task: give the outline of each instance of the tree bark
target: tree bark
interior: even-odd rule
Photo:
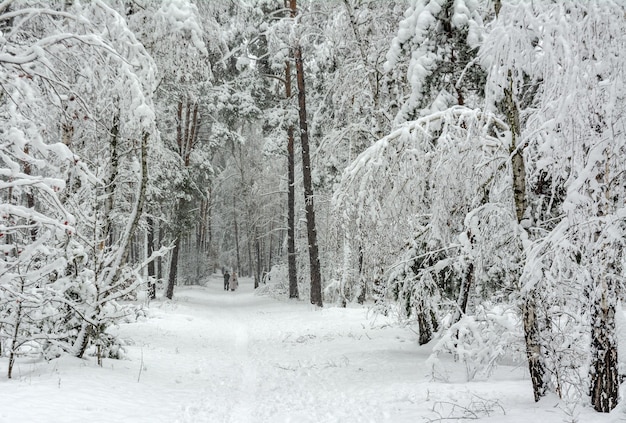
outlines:
[[[156,286],[155,281],[156,277],[155,266],[155,260],[150,260],[147,265],[148,281],[148,298],[151,300],[156,299]],[[154,222],[151,216],[147,216],[146,220],[147,228],[147,257],[149,257],[153,254],[154,250],[154,230],[155,232]]]
[[[28,187],[29,188],[25,188],[26,192],[26,206],[30,209],[34,209],[35,205],[35,199],[34,194],[32,188]],[[30,235],[31,241],[35,241],[37,237],[37,228],[32,220],[29,219],[28,223],[31,227],[29,231]],[[23,168],[24,174],[28,175],[32,175],[32,168],[29,159],[26,159],[23,164]],[[24,155],[28,158],[30,153],[28,144],[24,148]]]
[[[453,316],[450,323],[454,324],[460,321],[463,315],[465,315],[467,311],[467,305],[469,301],[469,296],[473,282],[474,278],[474,267],[473,263],[469,263],[468,268],[465,270],[463,279],[462,280],[458,299],[457,300],[457,307]]]
[[[295,168],[294,145],[294,132],[293,127],[289,124],[288,131],[288,142],[287,146],[288,160],[288,249],[289,296],[289,298],[299,298],[299,294],[297,280],[297,275],[295,241]],[[289,62],[286,62],[285,71],[285,87],[287,99],[290,99],[292,94],[291,83],[291,66]]]
[[[172,251],[171,262],[169,272],[168,280],[168,284],[166,292],[166,297],[171,300],[173,297],[174,291],[174,287],[176,283],[177,274],[178,266],[178,259],[181,240],[180,242],[180,235],[176,240]]]
[[[619,373],[618,348],[616,336],[616,323],[615,319],[617,295],[613,282],[604,274],[597,283],[599,291],[592,306],[591,323],[591,401],[594,409],[599,412],[609,412],[615,408],[619,399]]]
[[[260,241],[258,236],[255,236],[255,240],[256,260],[256,270],[254,280],[254,287],[255,289],[259,287],[260,280],[261,276],[261,252]]]
[[[438,330],[438,321],[432,309],[427,306],[426,302],[421,299],[420,298],[418,306],[417,315],[419,337],[418,341],[419,345],[424,345],[431,341],[434,333]]]
[[[163,280],[163,273],[164,269],[163,260],[163,256],[158,256],[156,262],[156,277],[157,281]],[[157,222],[156,228],[155,228],[157,236],[157,245],[162,246],[163,244],[164,232],[161,224]]]
[[[306,110],[306,100],[303,62],[301,48],[298,41],[294,48],[294,54],[298,92],[299,116],[302,157],[303,179],[307,228],[310,267],[311,287],[310,302],[322,308],[321,275],[315,218],[314,197],[312,185],[310,157],[309,147],[308,124]],[[297,13],[296,0],[290,0],[290,6],[293,17]]]
[[[104,216],[105,222],[102,234],[101,245],[101,250],[105,247],[110,247],[113,243],[113,238],[112,229],[114,226],[112,221],[113,217],[114,199],[117,184],[119,161],[118,145],[119,137],[119,121],[120,117],[118,112],[113,118],[112,126],[110,131],[111,135],[110,142],[110,152],[111,156],[110,161],[110,171],[108,180],[105,187],[105,193]]]
[[[233,193],[233,226],[235,239],[236,257],[236,265],[234,271],[239,272],[241,271],[240,266],[240,255],[239,236],[239,232],[237,216],[236,209],[236,199]]]
[[[357,303],[362,305],[365,303],[367,292],[367,285],[366,278],[364,274],[364,255],[363,248],[359,246],[359,256],[358,260],[359,264],[359,272],[358,270],[359,280],[360,291],[357,299]]]
[[[17,353],[18,344],[18,340],[20,332],[20,326],[22,321],[23,315],[22,317],[23,312],[22,301],[17,300],[15,306],[16,304],[15,313],[15,321],[11,343],[11,347],[9,353],[9,357],[7,377],[8,379],[12,379],[12,372],[14,365]],[[23,278],[20,285],[20,295],[24,295],[24,287],[25,283]]]
[[[523,146],[519,145],[519,138],[521,134],[521,128],[518,107],[514,99],[512,73],[509,69],[508,76],[508,87],[504,89],[504,103],[507,120],[511,133],[511,143],[510,147],[513,182],[513,193],[517,222],[521,225],[527,207],[526,190],[525,184],[526,182],[525,165],[523,157]],[[522,318],[526,347],[526,352],[535,401],[539,401],[546,394],[546,383],[545,379],[546,373],[541,346],[540,334],[536,310],[537,305],[536,293],[534,290],[525,294],[522,306]]]
[[[594,243],[595,247],[591,259],[590,268],[602,269],[592,282],[591,290],[592,294],[591,317],[591,357],[590,370],[591,388],[590,392],[592,405],[597,412],[609,412],[615,408],[619,400],[619,390],[620,386],[619,375],[618,346],[615,315],[619,299],[618,288],[618,282],[613,275],[621,273],[616,264],[620,258],[611,257],[611,251],[619,247],[606,244],[602,234],[607,232],[606,228],[598,227],[594,236]],[[604,224],[606,215],[614,214],[614,200],[610,188],[612,180],[619,180],[610,174],[609,157],[607,149],[603,151],[603,160],[597,164],[596,182],[603,188],[590,189],[590,195],[598,206],[596,216],[600,225]]]
[[[541,350],[540,335],[537,320],[536,310],[537,306],[534,292],[527,294],[522,306],[522,318],[526,348],[526,354],[528,362],[531,381],[533,388],[534,398],[537,403],[546,394],[545,367],[543,360],[543,354]]]

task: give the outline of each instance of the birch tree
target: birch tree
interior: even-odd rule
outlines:
[[[563,396],[587,378],[584,373],[568,370],[580,366],[569,364],[586,362],[587,350],[578,341],[590,335],[591,351],[590,389],[592,404],[597,411],[608,411],[616,405],[617,375],[613,313],[619,293],[622,244],[611,236],[624,230],[617,222],[623,193],[613,183],[620,167],[615,158],[623,147],[622,119],[623,115],[619,98],[623,98],[623,62],[617,53],[623,46],[623,22],[614,14],[624,6],[611,3],[592,2],[584,5],[574,2],[560,4],[504,4],[485,44],[485,59],[490,68],[488,93],[509,103],[511,132],[519,141],[513,145],[512,157],[523,151],[524,161],[513,162],[514,172],[526,169],[525,181],[518,175],[514,184],[518,217],[535,243],[526,243],[526,262],[522,276],[525,305],[523,309],[528,355],[535,395],[537,401],[548,388]],[[553,347],[564,342],[559,333],[571,334],[572,347],[565,350]],[[532,107],[524,112],[523,104],[530,96]],[[580,389],[574,389],[576,398],[586,394]],[[533,93],[521,87],[537,86]],[[528,196],[524,207],[522,190]]]

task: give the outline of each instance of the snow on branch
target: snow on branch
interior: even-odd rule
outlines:
[[[489,157],[504,148],[504,140],[497,138],[492,127],[506,127],[501,121],[490,115],[460,106],[441,111],[408,123],[375,143],[356,158],[345,170],[339,187],[333,199],[336,212],[342,215],[344,222],[351,222],[357,227],[370,223],[394,222],[399,225],[407,224],[430,212],[430,198],[435,194],[432,190],[435,181],[430,181],[429,174],[447,178],[446,185],[453,180],[464,181],[470,176],[455,173],[455,167],[444,167],[444,162],[449,163],[455,161],[459,164],[472,156],[476,161],[469,161],[468,166],[478,169],[489,161]]]

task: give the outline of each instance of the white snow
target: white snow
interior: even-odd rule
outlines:
[[[611,423],[625,420],[623,405],[609,415],[598,414],[589,408],[570,409],[556,398],[550,396],[535,405],[524,364],[498,367],[489,380],[465,382],[466,370],[443,355],[438,363],[446,367],[449,382],[433,381],[427,361],[433,345],[418,347],[414,331],[396,326],[391,318],[368,316],[368,308],[337,308],[329,305],[319,310],[304,301],[281,301],[254,295],[251,279],[241,278],[238,292],[223,292],[220,275],[213,275],[204,287],[177,287],[174,301],[155,300],[146,311],[148,316],[116,328],[122,338],[133,341],[126,348],[126,358],[119,360],[105,359],[102,369],[95,364],[95,358],[79,359],[68,357],[50,361],[18,361],[12,380],[6,380],[6,359],[0,360],[0,422],[59,423],[82,422],[317,422],[393,422],[448,421],[476,417],[483,422],[555,422],[571,421]]]

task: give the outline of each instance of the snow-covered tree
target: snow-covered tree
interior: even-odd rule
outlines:
[[[527,258],[522,278],[524,295],[537,297],[542,306],[534,305],[538,322],[549,322],[537,326],[539,339],[532,356],[547,373],[543,381],[533,381],[541,394],[542,384],[562,394],[587,379],[585,373],[564,371],[590,360],[589,389],[593,406],[597,411],[610,411],[618,401],[617,353],[614,316],[621,287],[622,237],[621,209],[624,194],[619,181],[623,166],[620,158],[624,153],[624,61],[618,52],[624,48],[624,38],[623,5],[611,2],[566,3],[504,4],[485,44],[485,59],[490,71],[488,90],[492,99],[502,99],[507,87],[521,112],[518,150],[523,151],[528,181],[549,186],[542,189],[553,194],[559,212],[547,225],[536,216],[546,216],[553,206],[550,202],[533,200],[533,193],[528,191],[530,208],[523,217],[530,232],[538,235],[527,248]],[[524,95],[533,97],[531,109],[523,111]],[[590,351],[580,345],[580,339],[590,339]],[[570,349],[555,348],[555,343],[570,343]],[[571,332],[569,340],[556,335]],[[533,93],[524,88],[534,85],[538,87]],[[577,396],[584,395],[584,389],[577,389]]]
[[[1,191],[0,234],[1,261],[0,274],[0,351],[9,356],[8,375],[10,379],[15,358],[24,347],[33,347],[69,337],[66,328],[58,328],[54,321],[59,307],[63,306],[63,298],[54,282],[59,268],[63,268],[67,260],[65,249],[74,230],[75,219],[58,198],[58,192],[65,187],[65,181],[58,177],[61,165],[74,159],[67,147],[60,143],[47,143],[37,122],[37,114],[32,114],[32,110],[43,110],[41,102],[41,92],[34,87],[29,76],[19,67],[0,59],[0,76],[5,93],[2,97],[2,114],[3,128],[0,134]],[[25,56],[11,56],[15,59]]]
[[[468,304],[484,296],[493,300],[519,303],[528,357],[536,400],[549,388],[564,397],[573,392],[584,396],[584,380],[588,380],[595,409],[608,412],[617,403],[618,381],[614,316],[621,288],[622,239],[620,174],[623,137],[623,62],[617,52],[623,47],[623,6],[598,2],[553,4],[507,3],[496,8],[497,19],[490,23],[478,57],[474,49],[482,39],[479,16],[474,4],[469,4],[468,14],[452,13],[440,2],[416,2],[409,11],[389,55],[389,71],[396,71],[398,53],[405,47],[413,53],[407,69],[413,87],[399,121],[422,116],[368,148],[346,171],[335,199],[349,237],[373,239],[369,267],[389,267],[389,282],[382,287],[383,298],[399,301],[398,308],[406,318],[414,315],[427,342],[442,299],[452,305],[450,324],[459,337],[470,323]],[[442,54],[460,50],[457,42],[449,38],[450,48],[431,43],[448,25],[467,24],[462,40],[474,56],[453,73],[445,72],[453,58]],[[487,102],[483,111],[460,110],[451,93],[462,86],[451,82],[464,80],[480,64],[484,70],[476,69],[463,99],[472,98],[476,107],[484,90]],[[393,267],[392,255],[406,250],[403,260]],[[591,362],[590,376],[578,370],[587,359]],[[590,351],[579,340],[589,339]],[[464,119],[449,118],[460,112]],[[468,3],[450,2],[450,7]],[[388,302],[381,305],[389,312]]]
[[[169,239],[173,244],[171,252],[166,296],[172,299],[178,274],[179,257],[191,258],[188,263],[198,265],[203,254],[202,244],[193,248],[194,253],[180,255],[200,215],[205,216],[206,205],[208,180],[211,173],[211,164],[207,158],[206,137],[201,136],[203,115],[202,102],[212,77],[203,25],[197,6],[189,0],[172,0],[159,3],[149,2],[129,2],[126,12],[130,25],[153,59],[158,70],[155,97],[156,107],[159,117],[157,124],[161,137],[158,147],[159,154],[154,155],[155,164],[161,162],[163,166],[155,168],[151,178],[153,187],[151,191],[151,232],[154,233],[155,220],[159,221],[159,227],[168,227]]]
[[[450,301],[458,300],[459,312],[464,313],[468,299],[463,294],[474,288],[472,282],[485,286],[493,286],[497,278],[509,269],[481,265],[492,262],[490,249],[480,248],[488,236],[483,225],[492,221],[501,233],[511,228],[498,222],[498,216],[507,214],[506,208],[497,205],[489,206],[489,201],[497,201],[502,195],[502,178],[496,173],[507,157],[504,140],[496,136],[503,123],[489,115],[459,105],[442,112],[434,113],[407,124],[380,140],[360,155],[346,170],[334,200],[337,213],[341,214],[345,232],[363,245],[364,259],[372,269],[370,273],[380,286],[382,305],[397,301],[401,315],[410,320],[417,319],[422,343],[428,342],[433,334],[433,320],[440,320],[441,297]],[[510,283],[503,279],[498,281],[502,285]],[[382,274],[374,275],[382,269],[388,280]],[[497,266],[507,266],[506,261]]]
[[[397,35],[393,40],[384,65],[386,70],[393,73],[396,78],[406,80],[411,88],[406,98],[400,98],[398,113],[394,120],[398,123],[411,120],[429,113],[444,110],[453,105],[466,105],[473,108],[480,104],[481,93],[484,83],[484,73],[476,59],[477,49],[481,40],[485,5],[475,0],[413,0],[400,23]]]
[[[99,359],[108,337],[106,326],[127,314],[115,301],[134,290],[140,282],[127,262],[130,240],[138,224],[144,198],[147,144],[154,127],[154,113],[151,101],[153,69],[149,57],[126,26],[123,18],[104,3],[97,2],[86,6],[64,6],[63,10],[21,3],[4,10],[2,21],[11,20],[3,39],[7,47],[3,70],[9,82],[21,74],[23,86],[6,98],[2,108],[12,116],[7,127],[9,132],[23,132],[21,137],[12,136],[25,151],[22,174],[43,181],[50,181],[51,174],[63,181],[52,185],[49,192],[27,188],[19,193],[9,186],[7,200],[27,209],[31,215],[39,214],[49,216],[48,226],[62,215],[66,240],[60,243],[47,232],[27,223],[29,245],[61,249],[49,255],[56,267],[49,267],[41,253],[19,256],[13,268],[25,273],[12,274],[3,288],[16,293],[11,283],[18,283],[20,292],[36,293],[42,305],[37,312],[39,323],[20,326],[20,332],[27,335],[29,330],[47,331],[47,336],[38,335],[38,344],[55,352],[63,350],[82,356],[90,343],[97,344]],[[46,269],[44,273],[28,275],[28,269]],[[17,85],[10,83],[5,86],[10,93]],[[42,313],[48,309],[54,310],[54,317]],[[112,140],[108,145],[97,145],[104,139]],[[134,185],[121,183],[121,175]],[[13,159],[7,155],[7,167]],[[47,315],[49,322],[40,323]],[[35,309],[31,300],[28,307]]]

